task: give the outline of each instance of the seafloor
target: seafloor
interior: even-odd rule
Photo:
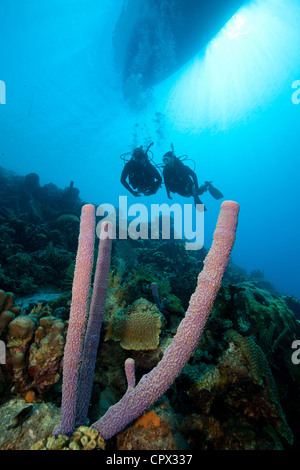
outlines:
[[[0,365],[0,450],[54,449],[167,450],[299,449],[300,445],[300,367],[292,362],[292,342],[300,338],[300,303],[297,299],[277,292],[260,271],[248,272],[230,262],[203,336],[196,351],[175,382],[157,403],[123,431],[105,443],[88,427],[79,429],[71,439],[62,438],[59,442],[50,437],[60,418],[63,355],[70,308],[72,283],[78,239],[80,213],[83,202],[72,182],[63,190],[52,184],[40,186],[38,174],[19,176],[2,168],[0,174],[0,338],[6,344],[6,363]],[[187,252],[180,241],[128,240],[113,242],[109,285],[89,411],[89,422],[93,423],[112,405],[122,397],[126,390],[124,363],[129,356],[135,359],[137,380],[157,364],[174,335],[196,285],[197,277],[203,266],[206,250]],[[158,287],[159,299],[153,297],[152,284]],[[148,327],[146,333],[142,323],[145,317]]]

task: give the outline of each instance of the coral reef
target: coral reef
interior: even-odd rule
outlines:
[[[134,424],[124,431],[118,434],[116,446],[118,450],[181,450],[186,448],[185,443],[179,431],[179,425],[167,401],[164,401],[154,408],[146,412],[136,420]]]
[[[276,386],[264,353],[252,339],[242,336],[234,330],[230,329],[226,333],[227,346],[219,358],[216,365],[207,365],[203,371],[199,366],[186,366],[181,379],[187,382],[187,395],[193,404],[194,412],[184,420],[180,427],[182,433],[189,443],[190,448],[215,449],[273,449],[284,448],[281,438],[287,444],[292,444],[293,440],[292,432],[286,422],[277,394]],[[198,432],[190,433],[194,428],[198,427]],[[219,403],[224,403],[221,409]]]
[[[79,192],[73,185],[63,191],[53,185],[46,185],[40,188],[38,175],[32,173],[24,177],[20,177],[0,168],[0,178],[1,182],[0,191],[1,200],[0,215],[0,285],[4,291],[11,291],[18,295],[29,295],[37,291],[39,286],[47,284],[53,284],[63,289],[67,270],[74,258],[77,248],[79,220],[80,211],[82,204],[78,196]]]
[[[292,343],[300,338],[299,301],[292,296],[280,295],[257,269],[249,274],[230,260],[223,278],[222,284],[198,346],[177,378],[154,406],[141,412],[139,417],[105,444],[109,450],[252,449],[300,449],[299,421],[300,417],[300,367],[292,362]],[[0,170],[1,187],[0,237],[0,335],[7,347],[5,364],[0,364],[0,449],[81,449],[104,448],[103,440],[93,439],[97,432],[94,428],[80,428],[70,436],[61,436],[57,439],[50,435],[60,419],[61,382],[63,353],[71,303],[71,292],[78,241],[79,217],[82,204],[73,185],[63,191],[50,184],[40,187],[38,175],[32,174],[21,177]],[[112,243],[112,260],[102,329],[99,346],[95,348],[95,373],[90,392],[91,399],[86,424],[95,422],[125,396],[132,394],[145,375],[158,366],[172,342],[196,286],[196,275],[202,270],[206,249],[193,253],[187,252],[180,241],[122,240]],[[155,327],[152,334],[147,334],[148,345],[142,340],[138,346],[144,349],[125,349],[128,321],[135,325],[131,331],[140,342],[136,313],[140,308],[142,318],[148,317]],[[20,425],[14,425],[16,417],[32,405],[32,410]],[[92,255],[94,261],[97,247],[93,246]]]
[[[239,208],[238,204],[232,201],[227,201],[222,203],[212,246],[205,260],[203,271],[199,274],[197,288],[191,299],[185,318],[181,322],[172,343],[167,347],[161,361],[150,373],[143,376],[137,386],[129,386],[123,398],[115,405],[110,407],[103,417],[93,425],[105,439],[111,437],[123,428],[152,404],[168,389],[189,359],[196,347],[210,313],[228,263],[231,251],[235,238]],[[101,227],[99,254],[96,266],[107,273],[105,290],[94,286],[90,313],[88,302],[91,285],[91,272],[93,264],[93,254],[95,222],[95,214],[94,207],[90,205],[85,205],[82,210],[80,226],[79,241],[72,292],[73,292],[69,326],[64,357],[63,388],[62,403],[62,418],[60,424],[54,429],[53,433],[56,437],[60,434],[65,433],[69,435],[73,432],[80,412],[78,405],[82,393],[80,364],[85,362],[86,351],[90,355],[91,349],[84,350],[92,341],[89,335],[96,337],[100,335],[102,316],[102,311],[96,332],[89,328],[90,319],[94,322],[95,313],[92,306],[99,303],[105,304],[100,300],[106,293],[108,282],[108,268],[110,261],[110,253],[101,255],[101,244],[112,236],[108,233],[104,238]],[[127,377],[128,383],[134,383],[133,377]],[[132,370],[125,367],[126,375]],[[89,373],[89,379],[92,383],[93,376]],[[95,280],[99,278],[96,271]],[[89,318],[86,330],[85,324]]]
[[[33,382],[30,383],[30,387],[35,389],[40,395],[50,390],[51,386],[57,382],[58,382],[62,368],[62,360],[64,351],[65,337],[64,331],[65,327],[64,323],[52,316],[44,317],[39,320],[39,326],[36,328],[34,341],[31,345],[29,351],[29,362],[28,369],[29,375],[33,378]]]
[[[17,306],[14,306],[15,299],[15,295],[13,293],[9,292],[6,293],[2,290],[0,290],[0,335],[1,335],[11,321],[14,319],[15,315],[19,313],[21,309]]]
[[[112,317],[110,318],[110,322],[106,336],[106,340],[111,338],[116,341],[120,341],[122,348],[129,350],[148,350],[157,349],[159,342],[159,336],[162,324],[162,318],[156,306],[146,300],[141,298],[125,309],[120,311]]]
[[[81,426],[69,437],[65,435],[59,435],[57,438],[53,436],[39,440],[34,444],[32,445],[31,450],[105,450],[105,442],[96,429],[85,426]]]
[[[33,408],[30,414],[23,423],[15,427],[11,427],[15,417],[19,413],[28,405],[20,398],[15,398],[8,401],[0,407],[0,450],[30,450],[35,443],[51,434],[53,427],[59,418],[60,414],[60,410],[50,403],[37,403],[33,404]]]
[[[28,316],[20,315],[10,323],[8,329],[9,329],[7,339],[8,340],[7,347],[9,352],[9,356],[12,364],[14,377],[14,390],[19,394],[23,394],[27,392],[29,388],[29,377],[26,368],[27,352],[29,348],[29,345],[34,335],[35,327],[34,321]]]
[[[185,310],[188,306],[189,300],[196,287],[196,281],[198,274],[203,269],[203,262],[207,252],[203,249],[198,251],[192,256],[188,254],[183,245],[174,241],[162,242],[155,244],[145,243],[143,247],[138,249],[137,255],[138,263],[148,267],[149,271],[155,273],[155,278],[152,274],[152,282],[158,281],[159,286],[161,283],[161,279],[168,279],[171,291],[174,295],[180,298]],[[161,296],[164,293],[160,292]]]
[[[213,305],[214,300],[220,287],[223,275],[226,269],[235,237],[239,207],[237,203],[230,201],[226,201],[222,203],[217,225],[215,230],[213,243],[204,263],[204,270],[199,274],[197,288],[191,298],[185,318],[181,321],[176,334],[172,342],[165,351],[161,360],[155,368],[148,374],[144,375],[135,388],[128,390],[120,401],[109,409],[105,415],[97,422],[91,425],[97,429],[104,438],[109,438],[122,429],[158,399],[169,387],[177,377],[195,349],[198,343]]]
[[[14,306],[14,294],[0,291],[0,295],[5,301],[2,307],[11,310],[3,310],[0,316],[2,337],[5,341],[7,350],[7,362],[3,367],[3,379],[6,384],[6,395],[10,386],[10,392],[22,396],[27,396],[30,392],[36,395],[45,395],[60,378],[65,338],[65,330],[66,326],[63,321],[51,315],[51,306],[40,303],[29,309],[27,315],[25,310],[21,311],[20,307]]]
[[[54,430],[54,435],[63,434],[71,435],[77,425],[85,423],[87,416],[92,388],[93,378],[103,316],[106,293],[108,284],[111,253],[112,227],[110,223],[101,224],[100,239],[92,297],[90,302],[91,279],[94,260],[95,226],[95,209],[92,204],[83,205],[81,216],[78,248],[72,290],[72,300],[68,332],[64,354],[63,381],[62,406],[62,417],[61,421]]]

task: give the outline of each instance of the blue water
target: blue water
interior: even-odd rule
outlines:
[[[161,158],[173,141],[177,155],[187,154],[195,161],[199,184],[211,179],[227,199],[237,200],[241,208],[236,243],[232,255],[234,261],[249,272],[257,268],[282,292],[300,297],[299,268],[300,264],[299,179],[299,132],[300,106],[292,103],[293,83],[300,78],[300,0],[256,0],[240,10],[231,23],[202,51],[180,70],[139,98],[144,104],[138,109],[123,98],[120,75],[114,66],[112,40],[113,32],[124,2],[120,0],[22,0],[0,0],[0,78],[6,85],[6,104],[0,106],[0,165],[23,175],[32,172],[39,173],[42,185],[51,181],[61,187],[69,186],[71,179],[79,189],[81,198],[88,202],[118,204],[118,197],[127,193],[119,182],[123,164],[119,156],[139,145],[146,145],[152,141],[155,161],[161,164]],[[208,209],[205,215],[205,245],[209,247],[221,203],[205,193],[203,200]],[[163,187],[152,199],[141,197],[138,202],[148,205],[152,202],[169,202]],[[175,195],[172,202],[184,203],[188,201]],[[137,200],[128,193],[128,202],[133,205]],[[155,121],[157,112],[162,114],[160,125]]]

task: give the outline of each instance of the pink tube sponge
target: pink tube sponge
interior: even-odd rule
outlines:
[[[100,238],[92,296],[87,326],[81,363],[81,367],[78,391],[77,406],[76,427],[80,425],[85,425],[86,423],[92,390],[94,373],[104,309],[108,284],[110,264],[112,237],[112,224],[109,222],[103,222],[101,226]]]
[[[61,422],[55,430],[55,434],[64,434],[69,435],[73,433],[75,427],[76,413],[76,402],[80,369],[89,304],[91,285],[91,280],[94,257],[95,227],[95,209],[93,205],[89,204],[82,207],[79,239],[72,291],[72,299],[67,337],[64,353],[63,366],[62,418],[61,416]]]
[[[222,204],[211,248],[204,262],[204,267],[198,278],[198,282],[195,292],[191,297],[188,309],[185,316],[181,322],[172,343],[166,350],[162,359],[152,371],[144,376],[134,388],[130,387],[120,401],[108,409],[104,416],[91,426],[97,429],[105,440],[119,432],[133,420],[139,416],[163,394],[174,381],[188,361],[197,346],[210,313],[216,296],[221,285],[222,279],[228,263],[235,238],[239,209],[239,205],[232,201],[226,201]]]

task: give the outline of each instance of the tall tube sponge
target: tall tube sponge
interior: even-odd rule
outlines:
[[[107,222],[102,224],[92,298],[90,306],[91,281],[94,258],[95,230],[95,209],[93,205],[88,204],[83,206],[81,214],[80,229],[72,290],[72,298],[69,323],[63,362],[63,378],[61,416],[61,422],[53,431],[54,435],[62,434],[71,435],[77,425],[85,423],[89,404],[93,381],[93,377],[101,327],[109,274],[111,245],[111,224]]]
[[[204,267],[198,276],[198,281],[196,289],[190,300],[189,306],[185,316],[179,326],[176,334],[170,346],[166,349],[163,357],[156,367],[142,377],[138,384],[134,387],[134,373],[132,365],[128,371],[128,362],[125,367],[128,384],[128,388],[125,394],[118,403],[110,407],[101,419],[91,426],[97,429],[104,439],[109,439],[120,431],[152,405],[170,386],[178,376],[196,348],[201,336],[219,290],[230,256],[235,239],[239,209],[239,205],[233,201],[224,201],[222,204],[211,248],[204,261]]]
[[[112,236],[112,224],[109,222],[103,222],[101,225],[100,238],[92,296],[88,321],[85,337],[80,374],[76,410],[76,427],[87,424],[86,423],[92,390],[94,373],[102,323],[108,284],[110,264]]]
[[[133,360],[126,360],[125,369],[128,385],[126,393],[118,403],[109,408],[103,417],[91,426],[97,429],[105,440],[119,432],[133,420],[139,416],[165,392],[178,376],[196,348],[210,313],[228,263],[235,238],[239,209],[239,205],[232,201],[224,201],[222,204],[211,248],[204,261],[204,267],[198,277],[198,282],[195,292],[191,297],[188,309],[185,316],[181,322],[172,343],[166,350],[163,357],[157,366],[149,373],[144,375],[135,387],[134,364]],[[82,328],[83,319],[87,320],[88,304],[85,299],[90,292],[91,270],[91,241],[94,237],[95,227],[95,216],[93,206],[88,205],[83,207],[81,220],[79,242],[73,285],[70,320],[65,351],[63,381],[62,422],[54,429],[53,434],[72,434],[78,421],[78,407],[80,403],[80,389],[79,384],[81,380],[80,365],[85,355],[83,345],[91,342],[87,338],[89,327],[84,340],[85,328]],[[94,286],[95,305],[99,302],[104,306],[106,287],[96,290]],[[109,271],[110,255],[109,249],[109,256],[98,257],[99,265],[105,264],[107,276]],[[90,388],[92,385],[92,367],[87,375]],[[67,357],[70,353],[74,352],[74,358]],[[99,341],[100,330],[96,333]],[[78,315],[79,325],[75,322]],[[73,343],[74,338],[80,340]],[[71,366],[74,370],[67,370]],[[101,303],[98,296],[102,297]],[[86,270],[83,276],[82,270]]]

